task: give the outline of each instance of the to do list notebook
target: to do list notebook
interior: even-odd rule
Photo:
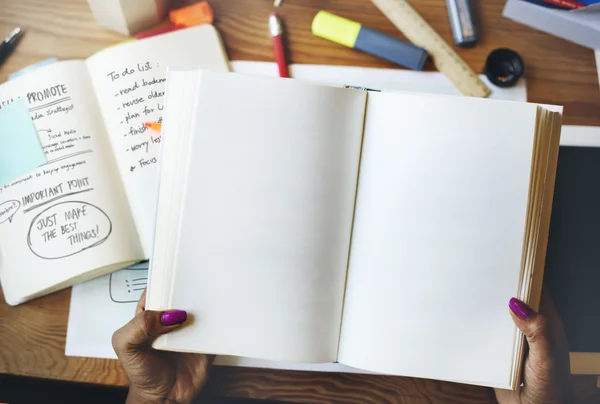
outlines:
[[[216,30],[210,24],[111,47],[85,60],[60,62],[39,69],[0,86],[0,109],[19,99],[26,102],[48,161],[37,170],[0,188],[0,277],[6,301],[14,305],[148,258],[153,231],[158,169],[158,157],[161,135],[146,129],[143,122],[160,120],[164,109],[165,78],[167,66],[228,71],[228,63]]]

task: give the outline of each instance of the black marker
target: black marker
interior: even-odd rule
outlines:
[[[0,66],[12,52],[16,46],[18,40],[22,37],[23,33],[22,29],[18,27],[12,31],[8,37],[3,40],[0,44]]]

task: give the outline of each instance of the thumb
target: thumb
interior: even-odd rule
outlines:
[[[167,333],[177,328],[187,320],[187,311],[175,310],[162,312],[145,310],[138,313],[130,322],[120,329],[115,332],[112,339],[113,347],[118,356],[129,353],[138,351],[142,348],[150,347],[153,341],[159,336]]]
[[[534,367],[540,369],[544,369],[552,357],[552,353],[549,334],[548,325],[546,318],[536,312],[523,302],[515,298],[510,299],[509,306],[513,320],[516,325],[526,337],[529,347],[529,360]]]

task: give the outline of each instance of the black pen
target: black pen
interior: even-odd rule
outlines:
[[[22,29],[18,27],[11,32],[9,36],[4,39],[0,44],[0,65],[5,61],[7,57],[11,54],[15,47],[18,41],[21,37],[23,33]]]

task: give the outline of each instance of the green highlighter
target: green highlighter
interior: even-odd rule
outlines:
[[[344,18],[325,11],[320,11],[314,18],[312,26],[312,33],[317,36],[324,38],[342,45],[374,55],[408,68],[415,70],[422,70],[428,57],[427,51],[410,43],[401,40],[363,26],[359,23]]]

